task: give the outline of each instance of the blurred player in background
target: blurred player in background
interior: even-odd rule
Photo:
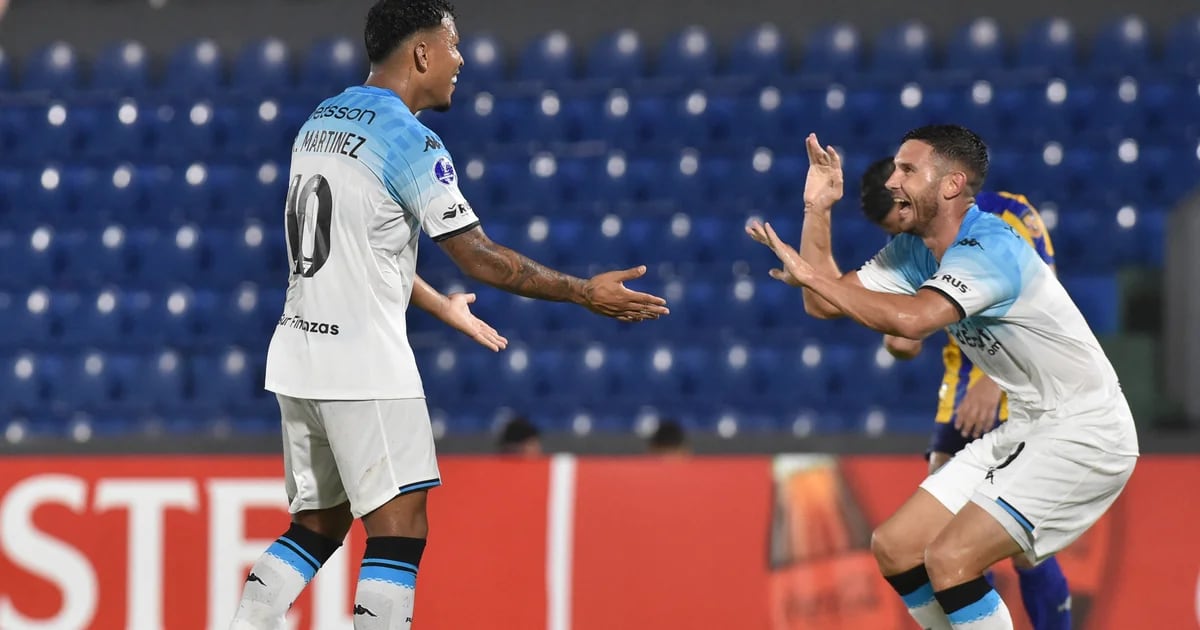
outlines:
[[[406,335],[405,312],[410,300],[419,306],[451,300],[458,324],[479,328],[462,298],[446,298],[416,280],[415,265],[419,235],[423,229],[470,278],[526,297],[574,302],[598,314],[634,323],[669,313],[662,298],[629,290],[621,283],[643,275],[645,267],[605,273],[586,280],[562,274],[491,241],[459,188],[454,163],[438,136],[414,118],[421,109],[448,109],[462,63],[452,5],[442,0],[379,0],[368,12],[364,39],[372,70],[364,85],[351,87],[318,105],[295,138],[285,221],[291,268],[285,307],[268,351],[266,387],[277,394],[282,418],[286,488],[293,525],[252,565],[233,628],[279,628],[296,597],[344,539],[354,519],[361,518],[368,538],[354,603],[354,628],[408,629],[411,625],[416,578],[427,535],[426,492],[441,483],[422,385]],[[496,350],[504,343],[494,331],[483,338]]]
[[[927,455],[931,475],[971,441],[978,438],[1008,417],[1008,407],[1005,395],[998,385],[967,358],[954,340],[949,338],[942,352],[945,371],[939,394],[935,428]],[[1023,556],[1013,556],[1024,606],[1035,630],[1067,630],[1071,628],[1070,594],[1066,579],[1055,557],[1051,557],[1034,566]],[[1000,217],[1029,244],[1052,269],[1054,264],[1053,246],[1040,216],[1024,196],[1003,192],[981,191],[975,195],[975,203],[981,211]],[[868,219],[892,236],[901,232],[900,206],[885,185],[895,170],[894,159],[889,157],[875,162],[863,174],[860,187],[862,210]],[[899,359],[913,359],[922,351],[922,342],[885,334],[885,347]]]
[[[805,209],[800,253],[782,241],[769,225],[753,221],[746,230],[757,241],[771,248],[784,266],[769,273],[778,280],[803,289],[805,311],[819,318],[846,316],[877,332],[919,341],[945,327],[966,355],[1008,394],[1009,419],[957,453],[872,534],[872,550],[882,574],[902,598],[913,618],[926,630],[1010,630],[1012,615],[983,575],[995,562],[1021,554],[1035,563],[1048,558],[1076,540],[1108,510],[1131,476],[1138,454],[1135,424],[1116,374],[1087,323],[1050,268],[1004,219],[979,210],[974,201],[988,173],[987,147],[973,131],[949,124],[917,128],[906,134],[894,160],[896,169],[885,184],[897,205],[899,235],[858,271],[841,274],[831,254],[831,208],[842,196],[841,158],[833,147],[822,148],[814,134],[806,140],[810,163],[804,194]]]
[[[526,417],[518,415],[510,419],[504,424],[498,440],[498,449],[501,454],[529,457],[537,457],[543,454],[540,429]]]
[[[650,454],[662,456],[679,457],[689,455],[691,451],[684,428],[680,422],[672,418],[663,418],[659,422],[655,430],[647,440],[647,447]]]

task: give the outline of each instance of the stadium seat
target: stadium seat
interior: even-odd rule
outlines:
[[[1140,72],[1147,68],[1151,58],[1149,28],[1143,19],[1134,15],[1126,15],[1103,27],[1093,40],[1089,62],[1089,70],[1096,75],[1121,75]]]
[[[1073,26],[1062,17],[1036,21],[1026,26],[1018,44],[1016,67],[1021,69],[1037,71],[1065,76],[1073,72],[1076,68],[1077,53]]]
[[[1115,276],[1105,275],[1103,276],[1067,276],[1062,279],[1062,283],[1084,316],[1092,330],[1098,335],[1114,334],[1119,328],[1119,307],[1117,282]]]
[[[9,287],[25,289],[50,283],[55,279],[58,261],[55,230],[48,226],[40,226],[32,229],[13,232],[0,230],[0,268],[12,270],[21,270],[19,274],[13,273],[5,274],[6,278],[0,282]]]
[[[870,68],[877,81],[912,79],[929,68],[932,55],[932,36],[927,27],[918,21],[906,21],[888,28],[876,38]]]
[[[563,31],[555,30],[534,38],[526,44],[520,55],[514,75],[515,80],[550,87],[575,79],[577,75],[577,64],[574,47],[569,36]]]
[[[1185,73],[1194,78],[1200,76],[1200,13],[1174,23],[1167,35],[1163,53],[1163,61],[1168,68]]]
[[[311,45],[305,54],[300,72],[300,86],[310,91],[331,95],[341,91],[347,87],[361,83],[367,75],[368,63],[361,44],[346,37],[336,37],[318,41]]]
[[[149,53],[141,43],[128,40],[109,45],[99,53],[92,67],[91,80],[91,88],[126,95],[137,95],[149,89],[149,68],[150,64]]]
[[[586,65],[586,78],[610,81],[620,84],[627,84],[632,80],[646,76],[646,65],[644,48],[641,39],[635,30],[623,29],[603,36],[595,42],[589,50]]]
[[[60,95],[80,87],[81,62],[77,53],[71,45],[65,42],[60,41],[48,44],[34,51],[27,57],[23,66],[21,88],[25,91],[42,91]]]
[[[732,52],[728,57],[724,69],[725,75],[752,77],[761,81],[773,81],[784,77],[788,72],[787,62],[788,52],[783,34],[775,24],[765,23],[754,27],[739,35],[734,42]]]
[[[943,67],[947,70],[963,73],[970,76],[991,75],[1006,68],[1007,62],[1004,39],[1000,28],[996,20],[990,17],[978,17],[955,30],[947,45]]]
[[[42,391],[44,387],[43,376],[44,361],[37,355],[26,352],[4,355],[0,359],[0,406],[8,412],[29,413],[39,411],[43,404]]]
[[[491,88],[506,79],[505,59],[504,53],[498,40],[488,35],[476,35],[464,38],[458,47],[464,59],[464,64],[459,79],[459,86],[465,84],[475,90],[483,90]]]
[[[185,225],[175,230],[160,231],[152,230],[140,230],[129,235],[135,277],[140,286],[160,288],[172,285],[190,283],[199,276],[202,246],[200,230],[191,225]]]
[[[233,61],[231,83],[232,88],[255,94],[274,94],[291,87],[293,82],[289,51],[286,44],[281,39],[267,38],[246,44]]]
[[[52,307],[54,301],[50,292],[41,288],[30,291],[14,291],[0,293],[0,321],[11,334],[5,335],[0,345],[7,350],[17,348],[38,348],[48,346],[52,343]]]
[[[802,75],[814,77],[832,77],[841,78],[850,76],[860,71],[863,42],[857,28],[848,23],[840,22],[821,27],[811,34],[805,44],[801,70]]]
[[[61,361],[62,366],[50,380],[49,389],[52,404],[58,405],[68,412],[87,411],[95,411],[100,407],[112,401],[114,396],[115,380],[108,367],[108,358],[104,352],[89,351],[82,354],[63,357]]]
[[[77,296],[66,296],[58,293],[53,301],[55,317],[58,322],[58,328],[61,332],[58,341],[65,346],[73,348],[102,348],[119,340],[124,333],[124,322],[119,292],[112,289],[104,289],[97,292],[86,292]]]
[[[192,96],[207,94],[211,95],[225,85],[224,62],[220,49],[214,41],[207,39],[202,39],[182,44],[171,53],[164,76],[163,87],[168,92]]]
[[[256,396],[256,385],[258,369],[255,365],[255,360],[240,348],[231,347],[221,351],[192,355],[190,371],[191,398],[199,404],[206,405],[216,405],[229,409],[251,404]]]
[[[691,26],[670,35],[664,40],[657,59],[655,76],[666,79],[679,79],[692,82],[711,76],[716,68],[716,55],[715,44],[707,32],[699,26]]]

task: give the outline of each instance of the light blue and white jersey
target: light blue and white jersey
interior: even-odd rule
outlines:
[[[1115,372],[1086,321],[1048,265],[1006,221],[972,206],[966,214],[955,240],[939,262],[918,236],[899,234],[857,273],[863,285],[872,291],[913,295],[920,289],[934,290],[945,296],[957,309],[961,320],[946,329],[966,355],[1008,394],[1011,418],[1021,420],[1051,419],[1078,422],[1100,431],[1113,450],[1137,453],[1133,424]]]
[[[436,134],[424,126],[394,92],[376,87],[354,86],[320,104],[301,128],[293,143],[290,182],[284,214],[289,256],[290,274],[285,306],[268,351],[266,388],[296,398],[352,400],[424,397],[423,389],[406,333],[406,311],[412,291],[419,235],[423,228],[436,242],[478,226],[478,218],[459,190],[454,162]]]

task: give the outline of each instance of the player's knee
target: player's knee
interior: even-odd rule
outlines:
[[[942,590],[965,582],[972,578],[972,568],[968,565],[969,556],[961,546],[951,544],[939,538],[930,543],[924,551],[924,562],[931,582],[935,590]]]
[[[394,536],[416,538],[427,538],[429,529],[426,511],[426,490],[399,495],[365,516],[363,520],[368,536]]]
[[[920,563],[921,549],[914,549],[911,543],[894,528],[885,523],[873,531],[871,539],[871,548],[881,572],[885,575],[890,575],[907,570]]]

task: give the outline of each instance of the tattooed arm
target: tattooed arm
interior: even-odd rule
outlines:
[[[603,273],[586,280],[556,271],[540,264],[515,251],[494,242],[478,226],[438,243],[465,274],[476,280],[522,296],[550,301],[571,302],[581,305],[598,314],[628,321],[637,321],[656,318],[669,312],[663,299],[648,294],[632,291],[624,287],[621,282],[639,277],[645,273],[645,267]]]

